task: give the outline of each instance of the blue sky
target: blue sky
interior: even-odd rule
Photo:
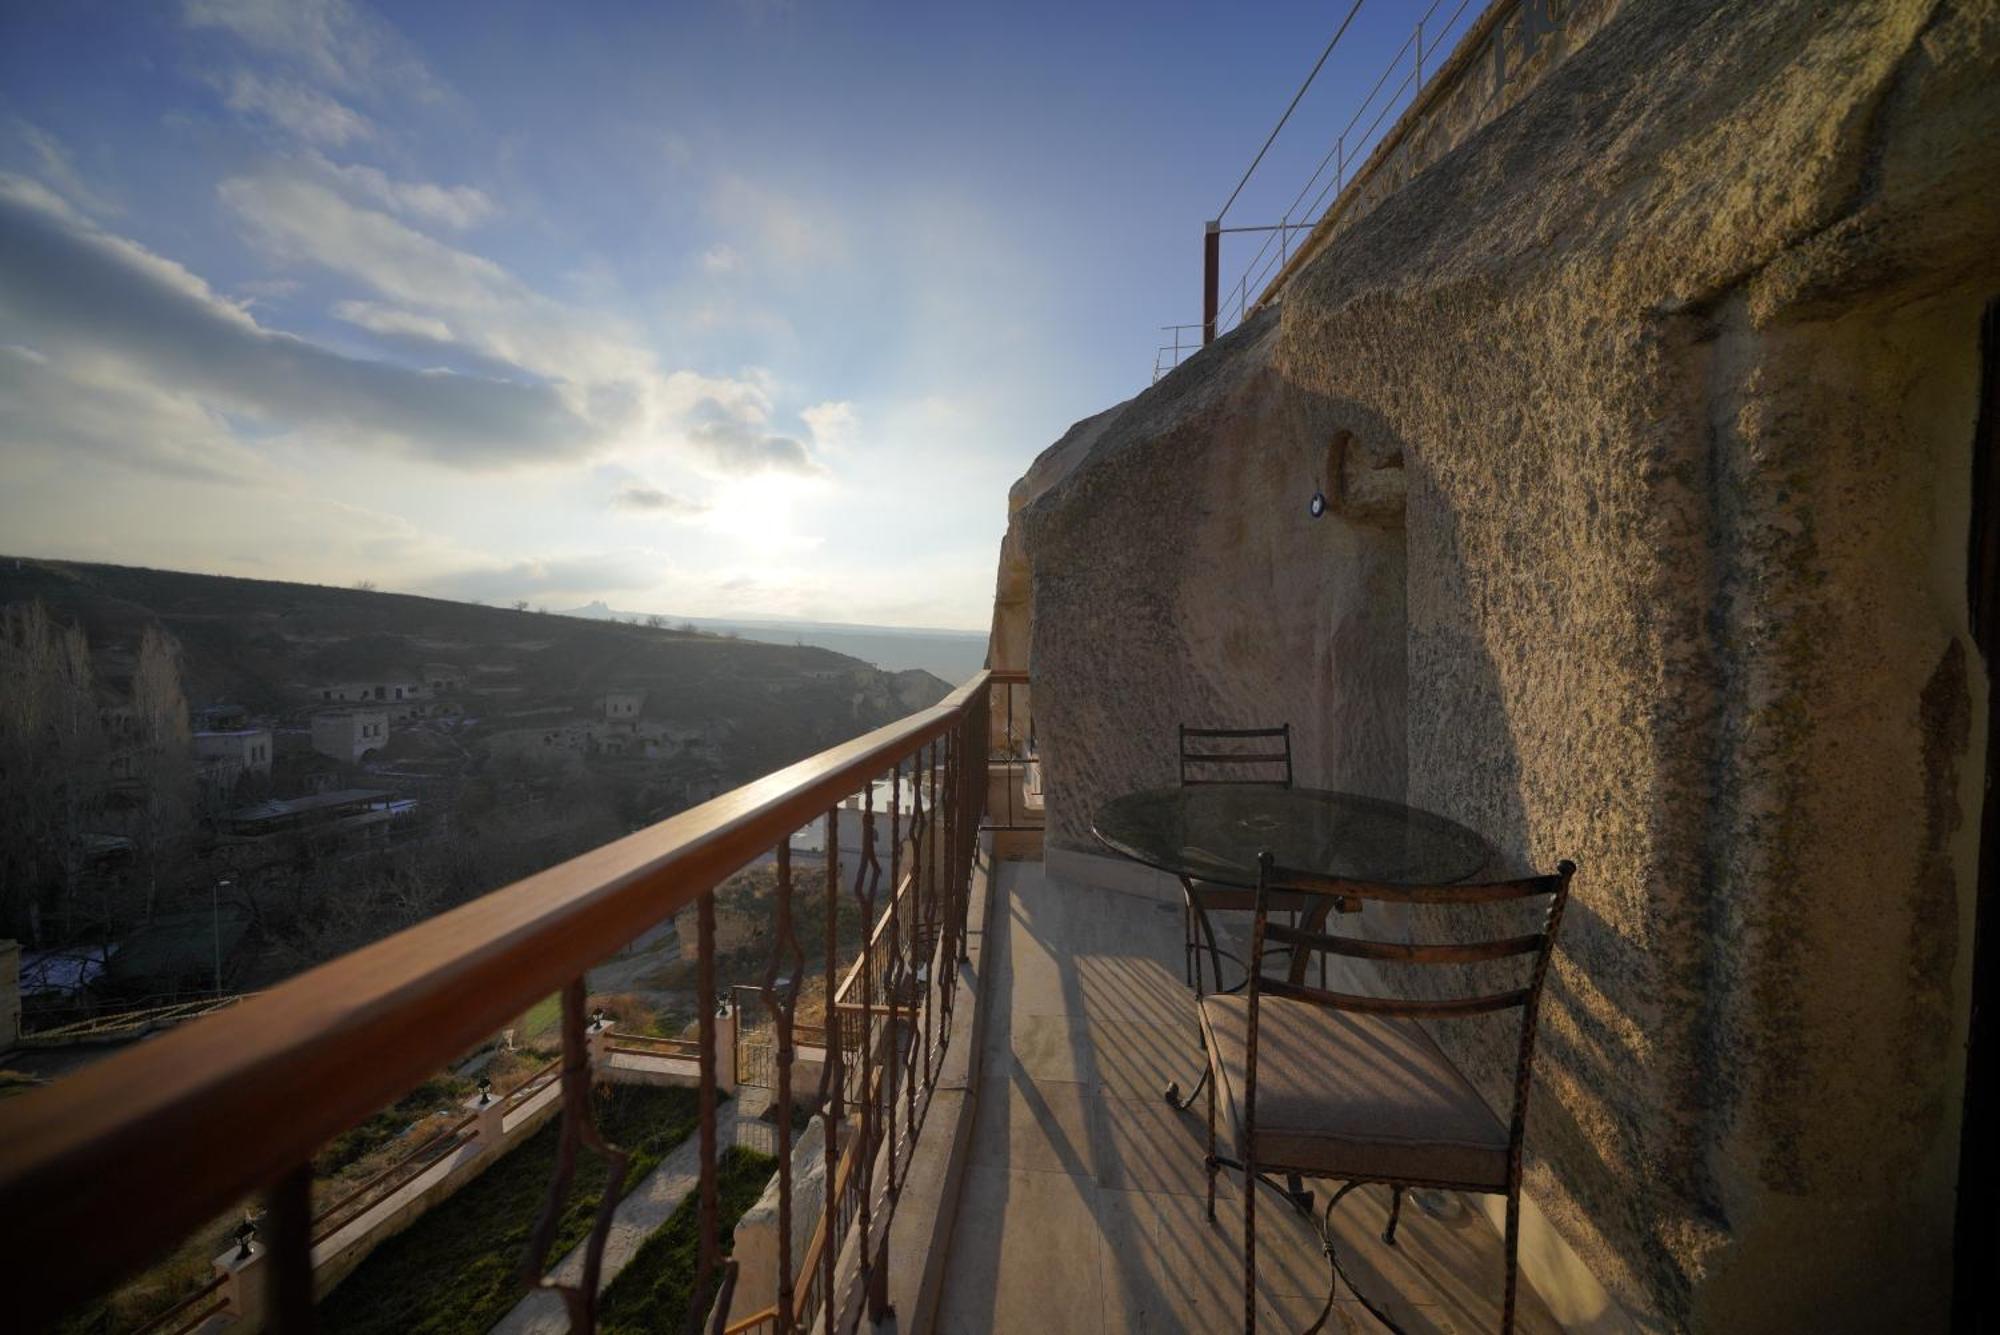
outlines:
[[[563,606],[601,598],[622,609],[978,628],[986,624],[1008,486],[1069,423],[1138,392],[1149,381],[1158,324],[1198,318],[1200,234],[1348,8],[1348,2],[1227,9],[1209,4],[442,3],[371,8],[355,0],[200,0],[150,5],[70,0],[0,11],[0,550]],[[1424,7],[1371,0],[1230,221],[1272,221]]]

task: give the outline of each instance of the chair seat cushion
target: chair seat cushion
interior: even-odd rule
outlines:
[[[1410,1019],[1340,1011],[1289,998],[1261,997],[1254,1156],[1259,1166],[1343,1179],[1419,1181],[1501,1191],[1507,1180],[1508,1130],[1418,1023]],[[1217,1107],[1241,1156],[1251,1152],[1242,1137],[1248,998],[1240,994],[1204,996],[1199,1005],[1217,1093]]]

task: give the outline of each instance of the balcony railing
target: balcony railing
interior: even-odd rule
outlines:
[[[988,789],[993,690],[1005,690],[1008,709],[1026,674],[984,671],[939,704],[465,905],[0,1106],[0,1216],[16,1222],[6,1262],[11,1315],[36,1329],[142,1266],[238,1203],[261,1192],[267,1205],[254,1293],[234,1297],[226,1273],[162,1318],[170,1328],[238,1306],[285,1330],[312,1326],[316,1247],[397,1186],[485,1135],[468,1116],[315,1213],[311,1161],[322,1144],[396,1100],[553,992],[561,994],[561,1061],[496,1101],[492,1125],[556,1083],[562,1108],[557,1169],[522,1267],[524,1286],[543,1277],[579,1153],[603,1158],[609,1173],[577,1286],[558,1286],[575,1330],[594,1329],[600,1261],[627,1160],[592,1124],[592,1066],[628,1053],[688,1064],[699,1093],[699,1268],[686,1324],[724,1329],[738,1277],[719,1214],[717,1104],[743,1076],[744,1030],[755,1026],[771,1049],[765,1070],[776,1095],[777,1265],[758,1285],[777,1300],[755,1313],[738,1303],[732,1329],[853,1329],[863,1310],[885,1306],[889,1225],[950,1030],[971,878]],[[648,929],[693,905],[699,1039],[658,1040],[589,1027],[585,973]],[[733,988],[716,976],[716,889],[728,876],[769,854],[776,864],[769,952],[761,977]],[[794,1248],[794,1108],[819,1124],[827,1188],[802,1251]],[[804,824],[825,821],[825,863],[795,869],[790,840]],[[839,807],[860,795],[860,847],[841,856]],[[842,903],[865,928],[858,946],[842,948]]]

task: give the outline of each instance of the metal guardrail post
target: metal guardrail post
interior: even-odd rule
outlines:
[[[1219,220],[1211,220],[1206,225],[1204,236],[1203,322],[1203,346],[1213,342],[1216,334],[1219,290],[1219,253],[1221,225]]]

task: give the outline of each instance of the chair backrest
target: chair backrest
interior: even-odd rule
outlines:
[[[1521,1017],[1510,1133],[1510,1171],[1518,1173],[1540,1000],[1576,865],[1563,859],[1554,873],[1494,882],[1433,885],[1397,885],[1326,876],[1277,867],[1268,851],[1261,855],[1247,982],[1248,1024],[1247,1116],[1254,1118],[1255,1072],[1260,996],[1286,997],[1333,1010],[1421,1019],[1447,1019],[1520,1009]],[[1531,933],[1460,942],[1408,943],[1343,936],[1271,920],[1269,897],[1278,892],[1294,895],[1318,895],[1350,905],[1359,900],[1427,906],[1478,906],[1546,899],[1540,930]],[[1526,979],[1517,987],[1438,998],[1401,998],[1333,991],[1303,984],[1304,966],[1309,951],[1350,958],[1457,970],[1461,978],[1472,974],[1472,965],[1517,958],[1528,960]],[[1287,979],[1261,976],[1266,941],[1288,945],[1291,965]]]
[[[1182,723],[1179,728],[1180,785],[1260,783],[1288,787],[1294,782],[1289,723],[1274,728],[1236,729],[1192,728]]]

